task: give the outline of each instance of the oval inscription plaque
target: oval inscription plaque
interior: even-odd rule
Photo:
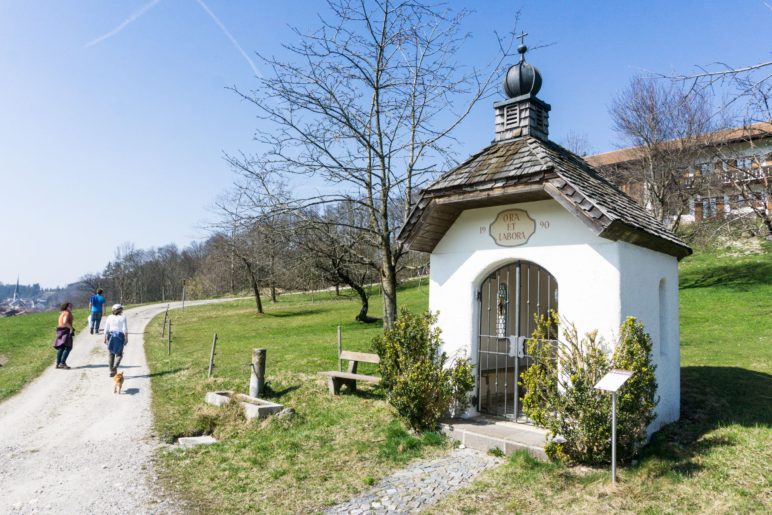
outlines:
[[[527,243],[529,239],[535,231],[536,224],[534,219],[531,218],[525,210],[519,209],[511,209],[500,212],[494,221],[490,224],[489,233],[497,245],[504,246],[518,246]]]

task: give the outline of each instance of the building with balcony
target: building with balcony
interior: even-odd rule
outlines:
[[[668,206],[664,221],[672,223],[678,214],[681,222],[700,222],[707,219],[718,219],[730,216],[755,215],[772,212],[772,123],[762,122],[742,127],[720,130],[703,135],[692,152],[672,152],[682,157],[688,155],[685,162],[679,166],[676,176],[679,182],[672,187],[683,190],[681,201]],[[650,210],[652,206],[648,196],[647,187],[642,180],[634,180],[644,175],[629,172],[644,165],[647,153],[642,147],[630,147],[614,151],[588,156],[583,158],[640,204]],[[684,149],[682,140],[672,140],[663,143],[662,159],[667,159],[669,149]]]

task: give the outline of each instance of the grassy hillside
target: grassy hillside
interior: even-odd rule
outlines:
[[[332,397],[318,371],[337,369],[336,327],[341,322],[344,350],[368,351],[371,338],[383,330],[380,324],[365,325],[352,321],[358,310],[356,300],[327,293],[314,295],[285,295],[275,304],[265,304],[266,315],[256,316],[253,301],[198,307],[170,313],[173,318],[172,356],[160,336],[162,317],[153,321],[146,332],[146,348],[153,375],[153,406],[158,434],[168,442],[181,435],[212,433],[223,441],[212,447],[162,453],[162,480],[196,508],[208,513],[275,512],[308,512],[345,500],[414,457],[439,451],[449,443],[433,433],[419,438],[411,437],[390,411],[379,388],[362,385],[358,394]],[[291,420],[247,423],[232,413],[202,404],[206,391],[226,389],[248,392],[251,350],[258,347],[267,348],[267,397],[294,408],[298,414]],[[414,310],[425,310],[429,291],[425,286],[401,289],[400,304]],[[213,332],[218,332],[215,378],[207,381],[206,374]],[[377,316],[382,308],[379,300],[373,299],[372,314]],[[365,373],[374,369],[363,367]]]
[[[146,348],[153,375],[153,398],[157,432],[168,442],[181,435],[212,433],[223,441],[212,447],[160,453],[161,480],[189,503],[192,511],[231,513],[259,511],[310,512],[347,499],[414,457],[441,452],[448,445],[434,434],[418,439],[409,435],[393,416],[378,388],[365,386],[359,394],[331,397],[317,371],[336,369],[336,326],[342,324],[344,349],[368,351],[371,338],[382,330],[380,324],[364,325],[352,321],[358,309],[355,299],[326,294],[281,296],[279,304],[266,304],[267,314],[256,317],[252,301],[197,307],[171,313],[175,329],[171,356],[167,356],[166,341],[160,338],[162,316],[151,323],[146,333]],[[516,455],[506,465],[483,475],[475,484],[451,497],[434,509],[435,513],[550,512],[736,513],[768,511],[772,496],[769,467],[772,454],[772,247],[765,245],[761,254],[739,256],[724,252],[700,253],[680,263],[682,419],[657,434],[639,463],[622,467],[618,486],[610,487],[607,470],[535,462],[525,455]],[[0,370],[0,400],[14,394],[54,361],[51,345],[57,313],[43,313],[0,320],[0,354],[9,360]],[[232,413],[203,405],[205,391],[224,389],[247,391],[251,348],[267,347],[268,397],[298,410],[293,420],[247,423]],[[425,285],[400,290],[400,304],[416,311],[425,309],[429,291]],[[213,332],[219,335],[214,379],[205,378]],[[371,314],[380,315],[381,305],[375,294]],[[86,313],[75,312],[76,325],[84,324]]]
[[[0,361],[7,361],[0,369],[0,401],[18,392],[33,379],[39,376],[45,368],[55,363],[55,351],[52,346],[59,312],[52,312],[34,313],[11,317],[0,318]],[[74,310],[74,328],[85,327],[85,321],[87,317],[86,310]]]

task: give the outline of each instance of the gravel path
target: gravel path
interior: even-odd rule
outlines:
[[[21,392],[0,405],[0,481],[3,491],[0,497],[0,513],[173,513],[177,511],[171,501],[162,499],[153,487],[152,454],[159,443],[151,434],[152,414],[150,408],[150,377],[143,346],[143,332],[148,321],[166,308],[166,304],[140,307],[126,311],[130,335],[121,366],[126,376],[122,395],[114,394],[107,364],[107,354],[102,335],[91,335],[83,330],[76,336],[73,349],[67,361],[72,370],[58,370],[53,367],[55,349],[51,349],[52,366]],[[214,301],[188,302],[189,305]],[[83,326],[83,320],[75,320],[78,326]]]
[[[456,449],[447,455],[438,458],[418,461],[384,479],[372,489],[345,503],[333,507],[326,513],[355,515],[366,514],[417,513],[430,506],[457,489],[468,484],[483,470],[501,464],[503,460],[472,449]]]

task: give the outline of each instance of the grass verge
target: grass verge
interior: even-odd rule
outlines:
[[[44,369],[55,363],[55,351],[52,347],[59,311],[24,314],[12,317],[0,317],[0,363],[4,363],[0,368],[0,402],[18,392],[27,384],[40,375]],[[78,309],[73,312],[76,330],[81,330],[85,325],[87,314],[85,309]]]
[[[172,355],[167,355],[167,342],[160,338],[162,317],[150,322],[144,340],[151,369],[156,430],[166,442],[183,435],[212,434],[222,441],[214,446],[160,452],[160,479],[187,502],[190,510],[211,513],[312,512],[345,500],[413,458],[438,452],[450,444],[438,434],[411,435],[394,417],[378,387],[362,385],[360,392],[333,397],[328,393],[326,383],[316,372],[337,369],[336,326],[341,323],[344,350],[368,351],[371,338],[383,330],[380,323],[362,324],[352,321],[358,306],[350,297],[336,297],[332,294],[284,295],[277,304],[266,304],[266,314],[257,317],[252,300],[171,311],[173,327]],[[247,392],[251,348],[267,348],[267,397],[295,409],[297,414],[289,420],[244,421],[238,410],[220,410],[202,404],[206,391],[228,389]],[[400,304],[416,310],[425,309],[428,293],[425,286],[400,289]],[[207,379],[207,368],[213,333],[218,332],[215,378]],[[382,305],[374,298],[370,308],[377,314]],[[362,367],[364,373],[373,372],[373,368]]]

